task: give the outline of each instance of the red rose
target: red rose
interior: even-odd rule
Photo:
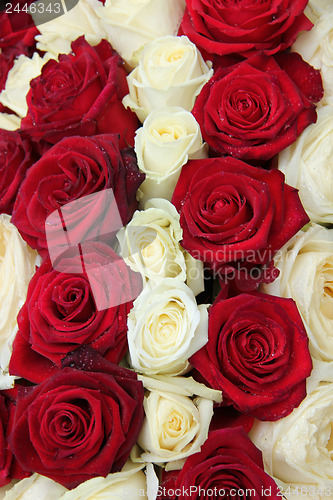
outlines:
[[[16,391],[12,390],[7,391],[2,391],[0,395],[0,487],[11,482],[12,479],[22,479],[29,476],[30,473],[22,470],[22,469],[18,464],[9,447],[8,442],[8,436],[10,433],[13,425],[15,408]]]
[[[25,470],[37,472],[58,482],[67,488],[73,488],[82,482],[97,476],[105,476],[109,473],[121,470],[127,459],[141,429],[143,418],[143,384],[138,381],[135,373],[106,361],[92,350],[81,350],[66,358],[64,369],[39,385],[32,387],[19,388],[17,404],[13,429],[9,439],[12,450],[18,461]]]
[[[219,0],[185,0],[187,5],[181,25],[181,33],[186,35],[202,50],[207,53],[220,55],[239,54],[246,58],[250,56],[257,51],[262,50],[267,54],[274,54],[291,46],[300,31],[311,29],[313,25],[303,13],[308,0],[267,0],[259,2],[255,0],[239,1]]]
[[[68,55],[59,55],[59,62],[51,60],[44,65],[40,76],[31,81],[31,88],[27,97],[28,111],[27,116],[21,121],[21,127],[25,132],[37,145],[39,151],[43,151],[51,145],[56,143],[64,137],[76,135],[91,135],[109,133],[118,133],[121,137],[120,146],[123,148],[134,144],[134,134],[138,124],[136,115],[122,106],[122,99],[128,92],[126,73],[119,55],[114,51],[109,43],[104,40],[94,47],[90,46],[82,36],[72,43],[72,53]]]
[[[7,2],[6,5],[7,9],[0,13],[0,48],[2,51],[7,49],[11,50],[13,49],[17,51],[17,55],[22,54],[28,55],[32,53],[36,42],[34,37],[39,33],[38,30],[32,22],[31,16],[22,11],[22,7],[28,3],[31,3],[31,0],[15,0],[12,2]],[[20,7],[20,12],[14,11],[16,5]],[[6,10],[13,11],[7,14]],[[30,27],[29,29],[22,29],[22,28]]]
[[[25,140],[22,140],[19,133],[15,131],[9,131],[0,129],[0,212],[11,214],[18,190],[25,175],[27,169],[33,162],[31,155],[29,143]]]
[[[276,252],[280,248],[309,220],[302,206],[296,189],[284,184],[284,175],[278,170],[269,171],[248,165],[242,161],[229,157],[222,157],[190,161],[184,165],[173,195],[172,201],[180,213],[180,223],[183,230],[182,246],[194,257],[207,263],[215,270],[228,274],[232,264],[237,263],[242,267],[242,263],[254,265],[263,265],[268,263]]]
[[[286,416],[299,405],[306,395],[306,379],[311,373],[312,363],[308,348],[308,338],[296,306],[293,300],[257,293],[252,294],[242,294],[226,300],[216,300],[209,312],[209,340],[205,347],[191,357],[191,362],[211,387],[222,391],[225,403],[231,404],[241,412],[247,413],[261,420],[277,420]]]
[[[316,122],[317,117],[314,103],[322,98],[323,90],[320,72],[304,62],[299,54],[285,54],[279,58],[280,67],[274,58],[260,53],[241,63],[217,70],[215,74],[203,88],[196,101],[192,112],[199,123],[204,139],[215,151],[243,159],[268,160],[292,143],[309,124]]]
[[[101,283],[97,293],[103,293],[107,286],[108,303],[116,305],[99,310],[100,297],[96,297],[96,285],[92,290],[90,277],[81,271],[80,261],[71,258],[62,258],[61,263],[63,270],[68,266],[69,273],[54,271],[48,258],[44,261],[29,283],[27,298],[18,316],[18,331],[14,340],[9,369],[11,373],[38,384],[60,369],[62,360],[66,354],[83,344],[88,344],[110,361],[118,364],[127,351],[127,316],[132,306],[128,298],[136,297],[140,292],[138,278],[115,253],[112,249],[105,244],[96,242],[84,246],[84,263],[94,269],[101,269],[106,287]]]
[[[119,151],[118,136],[110,134],[91,137],[70,137],[64,139],[49,150],[30,168],[25,179],[20,188],[14,207],[12,221],[30,246],[44,252],[47,247],[45,231],[45,223],[48,216],[67,204],[69,208],[65,214],[65,207],[62,211],[66,221],[68,234],[75,244],[118,229],[128,222],[136,206],[135,194],[144,177],[137,169],[135,156],[127,151]],[[112,191],[116,203],[107,205],[107,190]],[[88,196],[102,191],[106,192],[99,200]],[[81,206],[70,203],[83,197],[84,201]],[[59,234],[55,225],[54,238]],[[117,211],[118,218],[114,223]],[[114,227],[117,221],[119,227]],[[57,240],[51,244],[57,245]]]
[[[210,432],[206,441],[199,452],[188,457],[182,469],[174,481],[175,472],[169,473],[171,477],[167,475],[160,487],[161,496],[162,500],[171,498],[180,500],[189,499],[194,500],[198,499],[202,500],[228,498],[242,499],[251,498],[258,500],[270,499],[279,500],[279,491],[275,482],[264,470],[261,451],[253,444],[242,427],[222,429]]]

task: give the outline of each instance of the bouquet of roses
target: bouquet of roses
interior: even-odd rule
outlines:
[[[50,500],[119,498],[175,500],[205,498],[333,498],[333,329],[333,140],[333,8],[328,0],[188,0],[82,0],[76,1],[14,0],[0,12],[0,235],[1,241],[0,334],[0,498]]]

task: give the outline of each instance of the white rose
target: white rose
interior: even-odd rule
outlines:
[[[321,384],[321,385],[304,399],[298,408],[294,409],[290,415],[276,422],[262,422],[256,421],[250,433],[250,437],[258,448],[262,450],[265,469],[268,473],[287,484],[295,483],[308,485],[309,494],[311,485],[331,488],[329,494],[324,493],[322,498],[333,498],[332,438],[333,418],[333,383]]]
[[[188,456],[200,451],[201,447],[207,438],[209,427],[213,413],[213,401],[199,397],[192,401],[189,397],[157,390],[153,390],[144,399],[145,419],[137,442],[144,451],[141,455],[140,460],[158,463],[168,462],[167,470],[180,469]]]
[[[326,361],[333,361],[333,338],[332,334],[333,328],[333,229],[329,230],[315,224],[305,232],[299,232],[277,255],[274,259],[275,265],[280,271],[279,277],[272,283],[263,286],[263,291],[270,294],[294,298],[308,334],[311,354],[316,359]]]
[[[10,70],[7,77],[5,89],[0,93],[0,103],[12,110],[21,118],[26,116],[28,109],[26,98],[28,92],[30,88],[30,81],[40,75],[43,65],[52,57],[47,52],[42,58],[36,51],[31,58],[21,55],[16,59],[13,66]]]
[[[115,49],[128,64],[133,68],[136,64],[132,54],[145,44],[159,37],[169,35],[176,35],[180,23],[185,9],[185,0],[106,0],[105,5],[97,8],[96,13],[100,18],[101,23],[107,35],[107,38]]]
[[[102,500],[107,499],[127,500],[129,499],[134,500],[145,499],[149,498],[147,491],[149,492],[150,488],[148,484],[148,473],[146,478],[144,471],[143,473],[144,464],[134,464],[128,461],[120,472],[112,473],[105,477],[97,477],[89,480],[81,484],[71,491],[67,491],[64,495],[60,497],[60,500]],[[150,497],[155,499],[155,496]]]
[[[322,223],[333,223],[333,186],[332,182],[333,174],[333,165],[332,161],[333,153],[333,106],[327,105],[317,110],[318,118],[317,123],[308,127],[293,144],[280,153],[278,167],[285,175],[286,183],[298,189],[300,198],[304,207],[312,221]]]
[[[333,12],[332,3],[328,0],[331,4],[330,9],[320,8],[315,9],[315,13],[321,13],[320,17],[316,20],[313,28],[308,32],[303,32],[297,39],[293,46],[293,50],[301,54],[304,59],[316,68],[321,70],[321,74],[324,88],[324,97],[320,104],[331,102],[333,105]]]
[[[20,128],[21,119],[16,115],[14,114],[0,113],[0,128],[7,130],[16,130]]]
[[[90,45],[97,45],[106,35],[100,23],[100,20],[96,14],[96,10],[99,8],[100,4],[99,0],[79,0],[75,7],[64,14],[46,23],[39,24],[39,17],[38,13],[32,14],[33,20],[41,33],[35,37],[37,41],[37,48],[42,51],[48,52],[57,58],[59,54],[69,54],[71,51],[71,43],[83,34]]]
[[[164,198],[171,201],[172,196],[180,174],[182,166],[191,158],[208,158],[208,151],[203,142],[199,125],[191,113],[179,107],[166,107],[150,112],[142,127],[137,130],[135,138],[135,150],[140,170],[145,173],[146,177],[139,189],[138,196],[141,203],[145,203],[149,198]]]
[[[128,316],[128,340],[130,364],[137,370],[148,375],[155,374],[164,374],[177,375],[184,373],[190,369],[188,358],[205,345],[208,340],[208,318],[207,305],[198,305],[192,292],[186,285],[178,280],[165,279],[161,284],[152,289],[146,286],[135,302]]]
[[[66,493],[66,488],[48,478],[35,473],[31,476],[20,481],[10,488],[2,498],[5,500],[58,500],[65,491]]]
[[[116,234],[121,246],[121,254],[133,271],[141,273],[144,281],[149,279],[154,283],[160,283],[165,278],[175,278],[186,281],[196,295],[204,290],[203,281],[203,267],[201,262],[192,258],[187,258],[187,252],[183,251],[179,243],[182,238],[182,231],[179,221],[179,215],[174,206],[169,201],[162,199],[151,199],[145,206],[145,210],[135,212],[131,221]]]
[[[31,249],[23,240],[15,226],[10,221],[10,216],[6,214],[1,214],[0,217],[0,319],[0,389],[4,389],[10,387],[13,383],[13,377],[9,377],[7,373],[12,347],[12,343],[17,331],[17,314],[25,301],[29,282],[35,271],[35,266],[38,261],[37,252]]]
[[[192,110],[196,98],[203,86],[213,76],[213,69],[205,63],[200,53],[194,44],[185,36],[167,36],[156,39],[145,45],[140,56],[138,65],[127,77],[129,93],[123,100],[124,106],[133,109],[142,123],[151,111],[166,106],[180,106],[188,111]]]

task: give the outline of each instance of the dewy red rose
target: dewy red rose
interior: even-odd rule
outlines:
[[[237,410],[263,420],[277,420],[286,416],[299,405],[306,395],[306,378],[311,374],[312,362],[308,347],[308,338],[294,300],[257,293],[243,294],[224,300],[217,299],[209,311],[209,340],[205,347],[192,356],[190,361],[211,387],[222,391],[224,403],[233,405]]]
[[[284,175],[278,170],[269,171],[248,165],[242,161],[229,157],[197,160],[190,160],[183,168],[173,195],[172,201],[180,213],[180,223],[183,230],[182,246],[194,257],[207,263],[216,271],[226,271],[229,264],[237,262],[247,262],[253,265],[266,265],[281,247],[309,221],[308,217],[301,204],[297,190],[284,183]]]
[[[62,360],[66,354],[83,344],[88,344],[110,361],[118,364],[127,351],[127,316],[132,306],[132,302],[128,301],[129,291],[137,287],[136,296],[140,292],[138,279],[109,246],[100,242],[94,242],[84,246],[84,262],[91,262],[94,269],[100,269],[105,283],[99,283],[98,292],[102,294],[106,288],[107,297],[116,296],[116,305],[100,310],[98,309],[88,275],[82,272],[81,260],[75,256],[62,257],[62,269],[68,268],[69,272],[59,272],[53,269],[49,257],[42,263],[29,284],[27,298],[17,318],[18,331],[14,340],[9,369],[11,374],[23,377],[31,382],[39,383],[60,369]]]
[[[261,50],[270,55],[282,51],[291,46],[299,32],[303,30],[310,30],[313,25],[303,12],[309,0],[266,0],[262,1],[250,0],[186,0],[186,8],[180,29],[181,33],[187,35],[204,53],[222,56],[232,54],[246,58]]]
[[[202,500],[228,498],[242,499],[251,498],[258,500],[270,499],[275,500],[280,499],[278,487],[275,482],[264,470],[262,455],[260,451],[251,441],[241,426],[234,428],[225,428],[210,432],[206,441],[201,448],[200,452],[194,454],[187,458],[184,466],[175,479],[176,471],[165,475],[159,488],[160,494],[159,498],[163,500],[184,500],[188,498],[192,500]]]
[[[27,169],[33,162],[30,145],[27,140],[21,139],[20,134],[16,131],[9,131],[0,129],[0,212],[3,213],[11,214],[18,190],[25,176]]]
[[[45,228],[46,219],[53,212],[70,203],[83,197],[89,201],[89,195],[106,190],[112,190],[122,224],[126,224],[129,220],[136,207],[135,192],[145,177],[138,170],[134,154],[125,150],[120,151],[118,135],[113,134],[107,134],[90,137],[69,137],[64,139],[50,149],[34,164],[30,168],[26,177],[19,190],[13,211],[12,221],[30,246],[45,254],[47,247]],[[116,208],[113,204],[106,212],[102,211],[104,218],[100,221],[101,211],[96,204],[96,200],[92,200],[83,217],[74,210],[70,222],[79,238],[78,242],[87,240],[91,232],[98,229],[102,233],[108,230],[104,228],[109,225],[112,231],[112,221]]]
[[[45,382],[33,387],[19,387],[17,403],[13,428],[9,440],[11,448],[20,465],[27,471],[35,471],[58,482],[67,488],[73,488],[82,482],[97,476],[105,476],[111,472],[120,471],[128,458],[131,450],[136,442],[143,420],[143,397],[144,393],[142,383],[138,381],[135,373],[106,361],[93,350],[82,349],[65,358],[63,370],[49,378]]]
[[[103,40],[96,47],[90,46],[85,40],[83,36],[72,43],[72,53],[68,55],[59,55],[59,61],[51,60],[44,65],[40,76],[30,81],[31,88],[27,96],[28,112],[26,117],[21,121],[21,128],[41,152],[65,137],[76,135],[90,135],[109,133],[118,133],[120,137],[120,147],[134,146],[134,134],[138,124],[136,115],[122,106],[122,99],[128,92],[125,69],[119,55],[115,52],[107,41]]]
[[[199,123],[203,138],[216,153],[227,154],[240,159],[268,160],[292,143],[309,124],[316,122],[317,117],[314,103],[319,101],[324,96],[320,73],[303,60],[299,54],[283,54],[278,57],[279,65],[275,58],[260,53],[247,60],[235,65],[217,69],[216,73],[203,88],[196,101],[192,112]]]

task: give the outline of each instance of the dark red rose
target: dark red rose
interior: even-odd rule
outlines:
[[[300,31],[311,29],[313,25],[303,12],[309,0],[267,0],[259,2],[255,0],[186,0],[186,8],[180,29],[181,33],[187,35],[204,53],[222,55],[237,54],[246,58],[261,50],[270,55],[282,51],[291,46]]]
[[[91,137],[73,137],[65,138],[49,150],[34,164],[30,167],[26,177],[20,188],[14,207],[12,221],[30,246],[44,253],[48,246],[50,251],[56,251],[58,245],[66,247],[67,243],[62,227],[65,223],[69,244],[77,244],[110,232],[115,231],[128,222],[136,206],[135,193],[144,178],[138,171],[134,154],[119,150],[118,137],[115,133]],[[48,242],[45,233],[45,222],[52,212],[56,215],[48,221],[50,230]],[[104,192],[98,198],[91,195]],[[108,198],[108,193],[114,200]]]
[[[17,131],[9,131],[0,129],[0,212],[11,214],[18,190],[25,176],[27,168],[32,164],[33,160],[29,144],[26,140],[22,139]]]
[[[213,269],[227,275],[237,267],[236,271],[240,273],[248,264],[262,266],[270,262],[274,254],[309,220],[300,202],[297,190],[285,184],[282,172],[275,170],[268,171],[248,165],[242,161],[229,157],[196,160],[190,160],[183,168],[173,195],[172,201],[180,213],[180,223],[183,230],[182,246],[194,257],[207,263]],[[252,280],[251,272],[246,272],[249,276]]]
[[[238,411],[249,414],[261,420],[277,420],[286,416],[299,405],[306,395],[306,378],[311,374],[312,362],[308,347],[308,338],[297,308],[293,300],[257,293],[242,294],[232,298],[215,302],[209,312],[209,340],[205,347],[191,357],[191,362],[211,387],[222,391],[224,403],[233,405]]]
[[[15,409],[16,390],[10,390],[8,391],[1,391],[0,396],[0,487],[11,482],[12,479],[22,479],[29,476],[30,473],[22,470],[22,469],[18,464],[9,447],[8,440],[8,436],[10,433],[13,425]]]
[[[66,358],[62,371],[54,375],[39,385],[32,387],[19,388],[17,404],[13,429],[9,439],[12,450],[18,461],[25,470],[37,472],[58,482],[68,488],[73,488],[82,482],[97,476],[105,476],[109,473],[120,471],[127,459],[141,429],[143,418],[143,384],[138,381],[135,373],[106,361],[92,350],[81,350]]]
[[[26,117],[22,121],[21,126],[27,135],[36,143],[39,151],[44,152],[46,148],[65,137],[76,135],[90,135],[110,133],[119,133],[121,138],[120,144],[122,148],[134,145],[134,134],[138,124],[136,115],[122,106],[122,99],[128,92],[125,69],[119,55],[114,51],[109,43],[104,40],[94,47],[90,46],[82,36],[72,43],[72,53],[68,55],[59,55],[59,62],[51,60],[44,65],[40,76],[31,81],[31,88],[27,96],[28,112]]]
[[[260,53],[241,63],[225,68],[219,68],[215,74],[203,88],[196,101],[192,112],[199,123],[204,139],[212,149],[221,154],[229,154],[236,158],[260,160],[268,160],[292,143],[309,124],[316,122],[317,117],[314,103],[319,101],[323,95],[323,90],[320,72],[304,62],[298,53],[285,54],[279,58],[280,66],[274,58]]]
[[[188,498],[192,500],[198,499],[202,500],[228,498],[233,498],[237,500],[252,498],[259,500],[270,499],[279,500],[279,491],[275,482],[264,470],[261,451],[254,445],[242,427],[222,429],[210,432],[206,441],[201,448],[200,452],[194,454],[187,458],[184,466],[174,480],[175,472],[164,474],[159,490],[161,500],[172,499],[182,500]]]
[[[42,264],[29,283],[27,298],[18,316],[18,331],[15,338],[9,369],[11,373],[38,384],[60,369],[62,360],[67,353],[84,344],[88,344],[110,361],[118,364],[127,351],[127,316],[132,306],[131,299],[140,293],[139,275],[134,274],[109,246],[103,243],[94,242],[83,247],[83,258],[89,274],[84,273],[79,259],[62,257],[61,264],[63,269],[68,268],[68,272],[59,272],[53,268],[48,257]],[[91,280],[93,270],[101,270],[104,282],[99,282],[99,288]],[[101,304],[102,295],[106,292],[107,302]]]
[[[14,49],[17,51],[17,55],[21,54],[30,55],[32,54],[35,44],[35,36],[39,33],[32,21],[31,16],[22,11],[22,7],[27,4],[31,3],[31,0],[13,0],[13,2],[7,2],[8,6],[8,9],[4,9],[0,14],[0,47],[2,51],[7,49],[11,50]],[[16,5],[20,7],[20,12],[13,11]],[[7,13],[6,10],[11,10],[13,13]],[[20,28],[29,28],[27,29],[18,29]]]

